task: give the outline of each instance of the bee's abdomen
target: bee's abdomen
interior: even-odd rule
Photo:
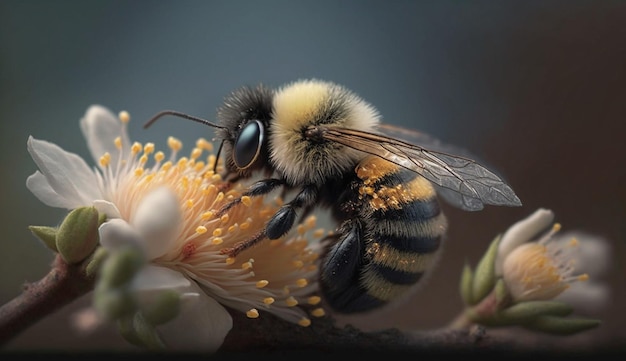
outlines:
[[[339,312],[348,313],[367,311],[384,305],[405,295],[409,289],[416,285],[430,268],[436,256],[445,233],[447,224],[446,219],[440,208],[434,189],[428,181],[415,173],[378,158],[372,157],[362,162],[357,169],[359,184],[356,190],[361,207],[358,218],[362,226],[360,244],[360,261],[353,272],[355,281],[351,286],[336,290],[335,294],[327,295],[330,305]]]

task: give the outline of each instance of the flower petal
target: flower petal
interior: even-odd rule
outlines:
[[[126,245],[134,245],[142,249],[143,249],[143,243],[139,239],[139,234],[125,221],[119,218],[115,218],[103,223],[99,228],[100,244],[105,248],[109,250],[114,250]]]
[[[169,187],[159,187],[148,194],[141,200],[133,217],[131,222],[146,243],[144,247],[146,251],[148,259],[152,259],[157,258],[169,251],[176,241],[175,237],[181,222],[181,215],[180,206],[176,195]]]
[[[563,245],[572,242],[573,239],[577,240],[576,247],[577,247],[576,262],[574,265],[575,274],[587,273],[592,280],[596,280],[606,275],[611,265],[611,251],[609,242],[605,239],[599,236],[584,232],[578,231],[570,231],[563,233],[557,233],[550,242]]]
[[[496,259],[495,270],[497,275],[502,275],[502,265],[507,255],[517,247],[522,244],[529,241],[550,225],[554,219],[554,213],[550,210],[540,208],[528,217],[514,224],[505,232],[500,241],[498,249],[498,255]]]
[[[48,183],[55,192],[66,200],[66,204],[71,208],[91,205],[92,200],[102,198],[99,188],[97,186],[97,178],[84,160],[76,154],[68,152],[64,150],[55,144],[46,141],[34,139],[31,135],[27,142],[27,148],[33,159],[47,180]]]
[[[136,291],[149,294],[152,291],[159,291],[169,289],[181,292],[192,286],[191,282],[181,273],[168,268],[152,265],[147,265],[136,275],[133,281],[132,288]]]
[[[590,281],[572,283],[568,289],[554,299],[560,301],[568,303],[577,310],[586,312],[590,314],[597,314],[608,306],[610,299],[610,288],[605,284],[592,282],[594,280],[588,280]]]
[[[80,121],[80,126],[91,154],[95,162],[99,164],[99,158],[107,152],[112,155],[110,166],[115,170],[119,158],[113,155],[118,154],[118,150],[115,145],[114,141],[117,137],[121,137],[122,143],[122,158],[126,160],[129,150],[130,141],[126,126],[108,109],[99,105],[92,105],[87,110],[84,116]]]
[[[232,318],[225,308],[216,301],[198,289],[196,293],[183,298],[181,313],[173,320],[156,328],[164,341],[171,350],[214,352],[221,346],[227,334],[232,328]],[[193,283],[196,288],[198,287]]]
[[[95,200],[93,203],[94,207],[98,210],[99,213],[104,214],[106,215],[108,219],[121,218],[121,214],[117,207],[114,203],[108,201],[100,200]]]
[[[41,172],[37,171],[27,178],[26,183],[27,188],[43,203],[51,207],[65,208],[68,209],[74,208],[74,204],[67,199],[58,194],[51,186],[45,176]]]

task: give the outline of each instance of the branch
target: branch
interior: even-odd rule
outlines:
[[[69,265],[57,254],[53,262],[51,271],[42,279],[33,283],[25,284],[21,294],[9,302],[0,307],[0,345],[3,345],[37,322],[93,289],[95,279],[87,277],[84,268],[84,263]]]

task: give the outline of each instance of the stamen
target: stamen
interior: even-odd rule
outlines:
[[[225,263],[228,265],[232,265],[235,261],[235,258],[233,257],[229,257],[225,259]]]
[[[109,153],[107,152],[100,157],[99,162],[102,167],[107,167],[110,163],[111,157]]]
[[[302,278],[296,281],[296,285],[299,287],[304,287],[308,285],[308,281],[306,279]]]
[[[298,305],[298,301],[292,296],[289,296],[285,301],[287,306],[292,307]]]
[[[207,228],[204,226],[198,226],[195,231],[198,234],[203,234],[207,232]]]
[[[250,206],[252,202],[250,197],[248,196],[243,196],[242,198],[241,196],[241,201],[244,205],[248,207]]]
[[[266,305],[270,305],[275,302],[275,299],[272,297],[267,297],[263,299],[263,301]]]
[[[257,309],[254,308],[249,310],[246,313],[247,317],[254,319],[259,317],[259,313]]]
[[[133,155],[135,155],[142,151],[142,147],[141,143],[135,141],[131,147],[131,151]]]
[[[152,154],[154,152],[155,148],[155,147],[154,143],[149,142],[144,145],[144,153],[147,154]]]
[[[118,117],[122,123],[127,124],[130,120],[130,114],[126,111],[121,111],[120,113],[119,111]]]
[[[210,211],[209,211],[202,213],[201,218],[201,219],[206,221],[207,220],[211,219],[214,215],[214,213]]]
[[[116,148],[116,149],[121,150],[122,148],[122,141],[120,136],[119,136],[114,139],[114,144]]]
[[[214,245],[218,245],[224,243],[223,238],[219,237],[216,237],[212,239],[211,243]]]
[[[310,326],[311,322],[310,319],[306,318],[303,318],[297,322],[301,326],[306,327]]]
[[[213,236],[218,237],[222,235],[223,231],[223,229],[221,228],[218,228],[214,229],[214,230],[212,234]]]
[[[256,287],[258,288],[262,288],[268,285],[269,283],[269,281],[265,280],[261,280],[256,282]]]
[[[136,168],[134,172],[134,175],[137,177],[139,177],[143,175],[144,173],[144,169],[142,168]]]
[[[317,308],[311,311],[311,315],[315,317],[321,317],[325,315],[325,312],[323,308]]]
[[[321,303],[321,297],[317,296],[310,296],[307,300],[307,302],[311,305],[317,305],[320,301]]]
[[[179,151],[182,147],[182,142],[179,140],[171,136],[167,138],[167,141],[168,147],[174,151],[175,152]]]
[[[159,151],[155,153],[154,158],[156,162],[160,162],[164,160],[165,156],[163,152],[161,151]]]
[[[196,147],[212,152],[213,150],[213,144],[209,142],[203,138],[199,138],[196,142]]]

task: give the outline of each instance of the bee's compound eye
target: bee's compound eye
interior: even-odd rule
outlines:
[[[243,169],[250,167],[257,158],[260,153],[263,142],[264,134],[263,124],[259,120],[254,120],[245,125],[237,137],[234,144],[234,152],[233,156],[235,164],[238,168]]]

